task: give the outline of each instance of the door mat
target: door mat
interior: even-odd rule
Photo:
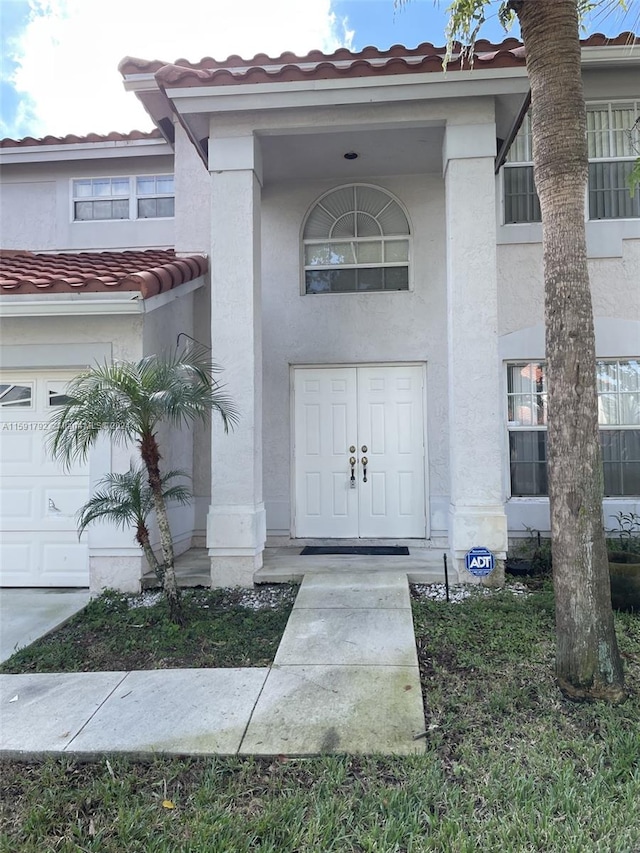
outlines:
[[[299,553],[302,555],[355,555],[378,556],[392,556],[409,555],[409,551],[408,547],[400,546],[307,546]]]

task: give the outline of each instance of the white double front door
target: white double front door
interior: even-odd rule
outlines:
[[[418,365],[401,366],[295,368],[294,373],[294,398],[295,536],[299,538],[424,538],[426,534],[426,466],[424,433],[425,413],[424,368]]]

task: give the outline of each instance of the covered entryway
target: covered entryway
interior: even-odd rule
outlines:
[[[0,373],[0,585],[15,587],[81,587],[89,585],[88,548],[84,537],[78,542],[76,523],[76,511],[86,502],[89,492],[89,462],[75,464],[68,470],[53,462],[46,449],[48,422],[56,407],[64,402],[64,388],[74,374],[65,372],[43,372],[25,371],[20,373]]]
[[[295,536],[299,538],[426,538],[426,482],[424,365],[294,368],[294,402]]]

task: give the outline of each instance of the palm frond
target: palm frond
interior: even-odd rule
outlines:
[[[221,369],[211,361],[206,351],[200,347],[181,351],[175,350],[146,357],[137,362],[117,362],[98,365],[82,373],[71,382],[66,390],[69,401],[54,414],[47,442],[49,452],[68,467],[76,460],[86,461],[89,452],[101,433],[108,435],[112,442],[122,445],[130,444],[151,433],[160,422],[167,422],[176,427],[206,420],[212,411],[220,415],[226,432],[238,422],[238,413],[230,397],[215,377]]]
[[[238,413],[230,397],[214,376],[222,370],[210,358],[207,351],[200,346],[182,350],[173,349],[156,356],[149,356],[138,363],[140,383],[149,397],[150,410],[154,413],[154,421],[166,420],[175,426],[206,420],[212,410],[221,417],[226,431],[238,422]]]
[[[91,522],[101,521],[110,522],[121,528],[133,527],[137,528],[145,523],[154,508],[153,496],[147,481],[147,474],[143,466],[132,463],[128,471],[108,474],[97,483],[97,492],[77,511],[79,536]],[[186,486],[178,484],[171,485],[172,481],[179,477],[187,477],[186,473],[180,470],[174,470],[165,474],[161,479],[163,490],[163,498],[166,503],[188,504],[192,498],[191,492]]]
[[[50,429],[47,439],[47,447],[50,453],[68,467],[76,460],[85,461],[91,448],[101,433],[107,433],[116,444],[124,444],[135,441],[138,432],[136,420],[132,415],[131,395],[127,393],[127,386],[120,381],[121,365],[105,365],[83,372],[70,382],[65,392],[70,400],[58,409],[50,420]]]

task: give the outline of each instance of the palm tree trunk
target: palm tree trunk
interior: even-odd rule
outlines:
[[[146,525],[140,523],[136,533],[136,539],[144,553],[149,567],[155,574],[162,587],[163,586],[164,574],[163,568],[157,559],[155,554],[151,546],[150,541],[149,533]]]
[[[587,262],[584,204],[588,170],[585,111],[581,75],[577,0],[513,0],[511,6],[519,16],[532,94],[532,124],[535,182],[542,210],[545,295],[546,355],[548,370],[548,465],[557,643],[556,672],[560,689],[568,698],[619,701],[625,697],[622,667],[614,630],[608,563],[602,513],[603,485],[598,426],[594,325]]]
[[[155,436],[151,433],[146,433],[140,441],[141,455],[147,471],[149,483],[153,496],[160,537],[163,560],[163,589],[167,598],[171,619],[180,625],[182,621],[179,591],[175,572],[173,542],[166,507],[163,496],[161,478],[159,468],[160,453]]]

